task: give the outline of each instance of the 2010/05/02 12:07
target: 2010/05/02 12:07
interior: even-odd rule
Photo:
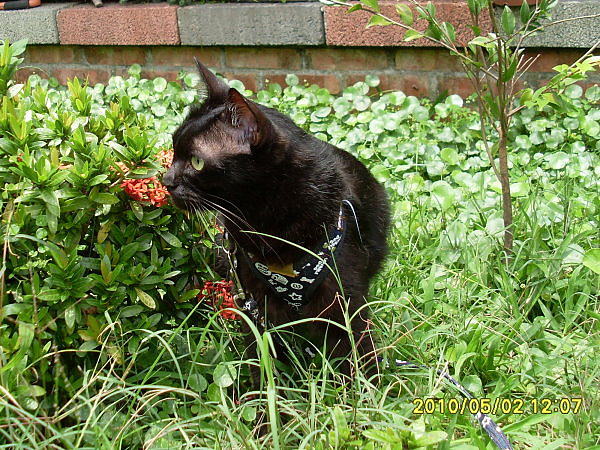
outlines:
[[[493,399],[489,398],[464,398],[462,399],[450,398],[451,399],[427,397],[428,398],[415,398],[412,402],[414,406],[413,411],[414,414],[432,414],[436,412],[443,413],[467,413],[475,414],[479,413],[486,414],[495,414],[499,412],[505,414],[524,414],[528,413],[539,414],[550,414],[558,412],[564,414],[572,413],[577,414],[581,408],[582,404],[582,398],[546,398],[526,400],[519,398],[497,398]]]

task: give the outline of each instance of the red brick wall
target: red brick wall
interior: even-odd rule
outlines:
[[[470,85],[462,73],[459,62],[444,50],[436,48],[349,48],[329,47],[325,48],[277,47],[227,47],[117,46],[30,45],[27,51],[23,69],[18,73],[21,79],[34,72],[46,77],[54,76],[62,83],[75,76],[88,79],[91,83],[106,82],[111,75],[126,75],[128,67],[133,64],[141,64],[143,76],[149,78],[161,76],[174,81],[181,70],[194,71],[194,56],[226,77],[239,79],[251,90],[264,87],[268,80],[283,84],[286,74],[295,73],[303,80],[320,85],[335,93],[370,74],[377,74],[382,81],[381,86],[382,90],[399,89],[410,95],[435,97],[443,92],[459,94],[465,96],[471,93]],[[585,51],[577,49],[552,50],[528,50],[529,55],[541,54],[524,80],[533,86],[537,86],[552,76],[552,67],[562,63],[570,64],[579,58]],[[590,83],[600,83],[600,74],[590,79]]]

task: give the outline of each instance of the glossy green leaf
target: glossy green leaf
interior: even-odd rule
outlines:
[[[178,238],[173,234],[167,231],[162,231],[161,233],[160,231],[160,236],[170,245],[178,248],[182,246],[182,244],[179,238]]]
[[[424,37],[424,34],[414,30],[407,30],[405,34],[404,35],[404,40],[407,42]]]
[[[35,325],[21,321],[18,324],[18,338],[17,345],[18,351],[10,357],[10,359],[0,367],[0,374],[7,373],[22,362],[27,355],[29,349],[33,341],[35,330]]]
[[[520,18],[521,22],[523,25],[527,24],[527,23],[531,17],[531,11],[527,0],[523,0],[523,2],[520,8]]]
[[[110,205],[114,204],[119,203],[120,199],[113,194],[112,194],[105,192],[100,192],[98,193],[90,194],[90,199],[95,202],[102,204]]]
[[[26,38],[24,39],[18,40],[14,42],[11,44],[11,48],[12,56],[15,57],[20,55],[25,52],[28,43],[28,39]]]
[[[69,306],[65,311],[64,316],[65,322],[67,326],[69,329],[73,329],[75,324],[76,316],[75,306]]]
[[[417,447],[425,447],[439,443],[447,439],[449,435],[443,431],[430,431],[425,433],[421,436],[413,440],[413,444]]]
[[[384,26],[391,25],[392,23],[386,19],[382,17],[377,15],[372,15],[374,16],[371,16],[369,21],[366,27],[369,28],[373,26]]]
[[[516,23],[515,17],[510,7],[505,6],[501,15],[501,23],[502,29],[507,35],[511,35],[515,31],[515,27]]]
[[[194,373],[189,376],[187,380],[191,389],[198,393],[203,392],[207,389],[208,385],[208,381],[206,379],[203,375],[198,373]]]
[[[454,26],[451,23],[447,22],[443,22],[441,25],[441,29],[443,30],[445,35],[450,42],[454,42],[456,39],[456,34]]]
[[[225,388],[231,386],[234,382],[237,377],[236,371],[232,365],[223,363],[219,363],[215,368],[213,375],[214,383],[220,387]]]
[[[167,86],[167,82],[164,78],[160,77],[158,77],[153,80],[153,84],[155,91],[159,92],[163,92],[166,88]]]
[[[380,12],[380,8],[379,5],[378,0],[361,0],[361,2],[365,7],[369,8],[378,13]]]
[[[413,12],[409,5],[405,3],[397,3],[395,6],[397,14],[398,14],[402,22],[403,23],[408,26],[412,26],[414,22]]]
[[[453,206],[456,200],[456,193],[454,189],[445,181],[437,181],[432,184],[431,189],[431,194],[433,205],[443,210],[447,210]]]
[[[518,64],[518,55],[514,54],[510,59],[510,64],[506,67],[504,72],[502,74],[501,81],[506,82],[510,81],[515,76]]]

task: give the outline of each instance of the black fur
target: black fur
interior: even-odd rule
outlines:
[[[348,217],[345,241],[335,258],[350,316],[365,305],[369,280],[379,269],[387,251],[386,238],[389,225],[389,206],[385,192],[361,162],[351,155],[306,133],[283,114],[245,99],[197,62],[208,91],[207,101],[193,109],[173,136],[175,154],[173,164],[162,180],[178,206],[189,210],[214,209],[222,213],[225,226],[239,248],[255,255],[266,264],[287,265],[302,257],[303,251],[282,241],[244,232],[248,230],[278,237],[310,249],[324,240],[325,232],[336,221],[342,200],[350,200],[356,212],[360,235],[354,217]],[[263,282],[255,276],[243,258],[239,258],[238,274],[245,291],[255,297],[268,321],[277,325],[304,318],[326,318],[344,325],[343,313],[345,306],[338,295],[340,288],[331,273],[315,292],[309,304],[298,313],[273,294]],[[348,334],[336,327],[317,325],[308,328],[311,340],[322,341],[326,338],[332,357],[346,357],[351,351]],[[374,348],[368,328],[367,310],[363,308],[353,319],[352,327],[359,354],[374,362]],[[202,171],[196,171],[190,163],[193,156],[204,161]],[[350,375],[351,364],[344,362],[341,370]]]

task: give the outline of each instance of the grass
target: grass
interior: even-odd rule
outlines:
[[[245,361],[236,324],[197,308],[173,330],[146,330],[144,339],[134,339],[136,333],[121,333],[117,320],[105,330],[95,367],[81,367],[81,378],[72,383],[73,397],[50,418],[37,418],[5,392],[2,398],[4,409],[0,437],[11,448],[333,448],[415,448],[431,446],[438,448],[485,449],[493,446],[468,414],[433,413],[420,415],[413,413],[418,399],[436,398],[441,406],[458,394],[432,370],[400,369],[384,363],[380,385],[358,372],[354,384],[335,383],[337,376],[326,359],[290,370],[274,362],[269,352],[270,333],[258,337],[261,361]],[[483,259],[480,247],[460,242],[460,257],[469,262],[461,268],[448,269],[437,261],[443,237],[433,232],[411,233],[411,222],[428,214],[417,208],[398,222],[391,239],[393,249],[385,268],[373,283],[371,299],[372,317],[379,348],[386,360],[407,359],[438,368],[446,368],[479,398],[503,399],[504,411],[497,411],[493,418],[502,425],[516,448],[594,448],[600,435],[598,386],[600,379],[598,315],[598,278],[584,268],[557,264],[573,236],[567,233],[561,248],[544,250],[543,242],[534,237],[520,242],[511,263],[505,264],[496,248]],[[544,400],[583,398],[579,412],[541,414]],[[248,392],[248,364],[260,364],[264,385],[258,391]],[[199,317],[207,326],[194,326]],[[56,363],[63,355],[55,354]]]

